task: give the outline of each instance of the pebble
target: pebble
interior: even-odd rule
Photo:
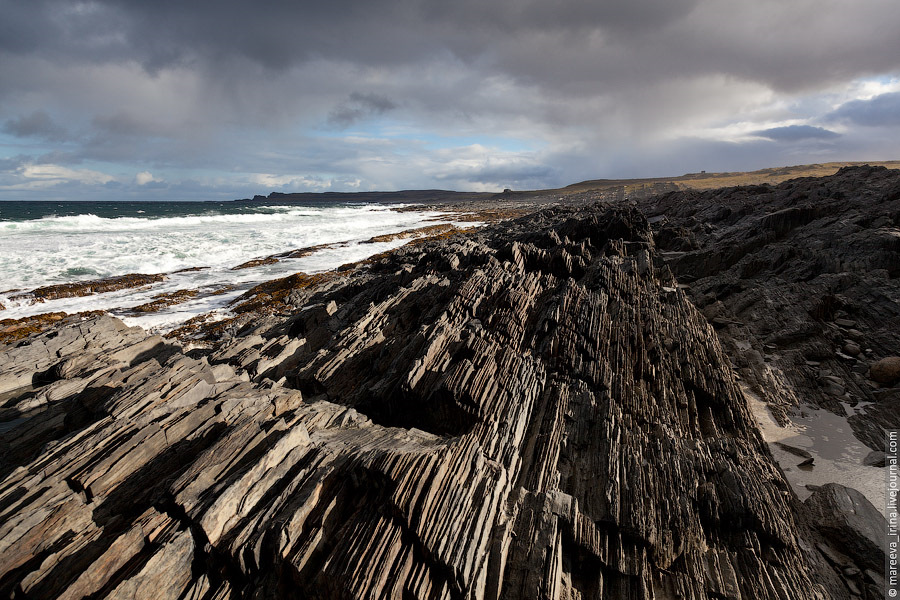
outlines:
[[[843,352],[850,356],[857,356],[861,353],[861,349],[857,343],[851,341],[847,341],[843,347]]]
[[[861,572],[857,567],[853,566],[849,566],[842,570],[843,574],[847,577],[857,577]]]
[[[855,329],[850,329],[846,332],[848,337],[857,342],[864,340],[864,335],[859,330]]]

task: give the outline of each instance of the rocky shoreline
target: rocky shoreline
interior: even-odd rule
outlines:
[[[876,451],[880,428],[897,426],[896,383],[871,367],[900,350],[896,268],[900,260],[900,172],[858,166],[825,178],[707,192],[673,192],[624,206],[580,200],[472,231],[447,231],[326,274],[292,276],[250,289],[226,322],[194,326],[166,340],[105,315],[64,317],[0,349],[0,595],[13,597],[170,598],[305,597],[328,598],[881,598],[884,584],[884,518],[861,493],[836,484],[822,485],[801,502],[762,436],[741,385],[748,385],[785,421],[806,402],[833,412],[859,408],[849,419],[857,436]]]

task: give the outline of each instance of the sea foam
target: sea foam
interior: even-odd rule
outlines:
[[[242,214],[206,214],[149,218],[131,217],[108,218],[89,214],[0,222],[0,303],[7,308],[0,312],[0,318],[17,318],[46,312],[61,311],[70,313],[91,310],[109,310],[136,325],[163,332],[196,315],[221,309],[255,283],[301,271],[311,273],[331,269],[404,244],[404,240],[371,244],[363,242],[372,237],[441,222],[439,213],[424,211],[398,211],[382,205],[334,206],[261,206]],[[168,280],[146,288],[125,290],[78,298],[59,299],[37,304],[4,290],[29,290],[48,285],[109,277],[129,273],[168,273]],[[129,316],[128,309],[152,300],[154,296],[182,289],[200,289],[199,298],[146,315]],[[251,259],[319,245],[328,246],[306,257],[240,270],[231,269]],[[212,296],[207,293],[233,285],[230,291]],[[176,272],[196,267],[205,267],[200,271]]]

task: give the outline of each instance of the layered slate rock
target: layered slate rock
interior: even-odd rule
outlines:
[[[884,450],[884,430],[900,427],[900,369],[892,369],[900,342],[900,171],[877,167],[845,167],[831,177],[794,179],[775,186],[761,185],[716,190],[675,192],[639,201],[640,208],[651,219],[658,248],[680,281],[690,285],[690,296],[715,327],[742,376],[784,422],[789,411],[803,401],[845,416],[845,405],[861,407],[849,420],[857,437],[874,450]]]
[[[4,349],[0,366],[6,386],[2,442],[14,457],[0,473],[0,593],[20,597],[236,598],[241,597],[386,598],[850,598],[850,589],[827,561],[828,541],[806,525],[808,510],[793,496],[760,436],[713,329],[682,292],[657,253],[648,223],[637,211],[599,207],[552,210],[482,231],[418,244],[279,295],[279,311],[257,319],[248,311],[231,323],[213,349],[190,351],[130,329],[110,317],[70,320]]]

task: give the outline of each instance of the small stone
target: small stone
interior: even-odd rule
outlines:
[[[878,383],[890,385],[900,379],[900,356],[890,356],[878,361],[871,366],[869,373],[871,378]]]
[[[886,464],[886,456],[885,452],[881,451],[871,451],[863,460],[863,464],[867,466],[878,467],[884,467]]]
[[[811,459],[812,455],[804,449],[786,444],[782,442],[775,442],[775,445],[785,451],[800,457],[807,459]]]
[[[839,397],[843,396],[846,390],[844,386],[830,381],[826,381],[824,387],[824,391],[828,394],[835,397]]]
[[[856,321],[851,320],[843,318],[838,318],[834,321],[839,327],[850,328],[854,328],[856,325]]]
[[[849,341],[843,345],[843,349],[844,353],[851,356],[857,356],[861,353],[861,349],[855,342]]]
[[[845,577],[857,577],[861,572],[857,567],[853,566],[847,566],[842,571]]]
[[[849,329],[846,333],[849,338],[855,341],[859,342],[864,339],[864,335],[859,330],[855,329]]]
[[[814,459],[815,458],[811,457],[797,464],[797,467],[806,470],[811,470],[813,467]]]

